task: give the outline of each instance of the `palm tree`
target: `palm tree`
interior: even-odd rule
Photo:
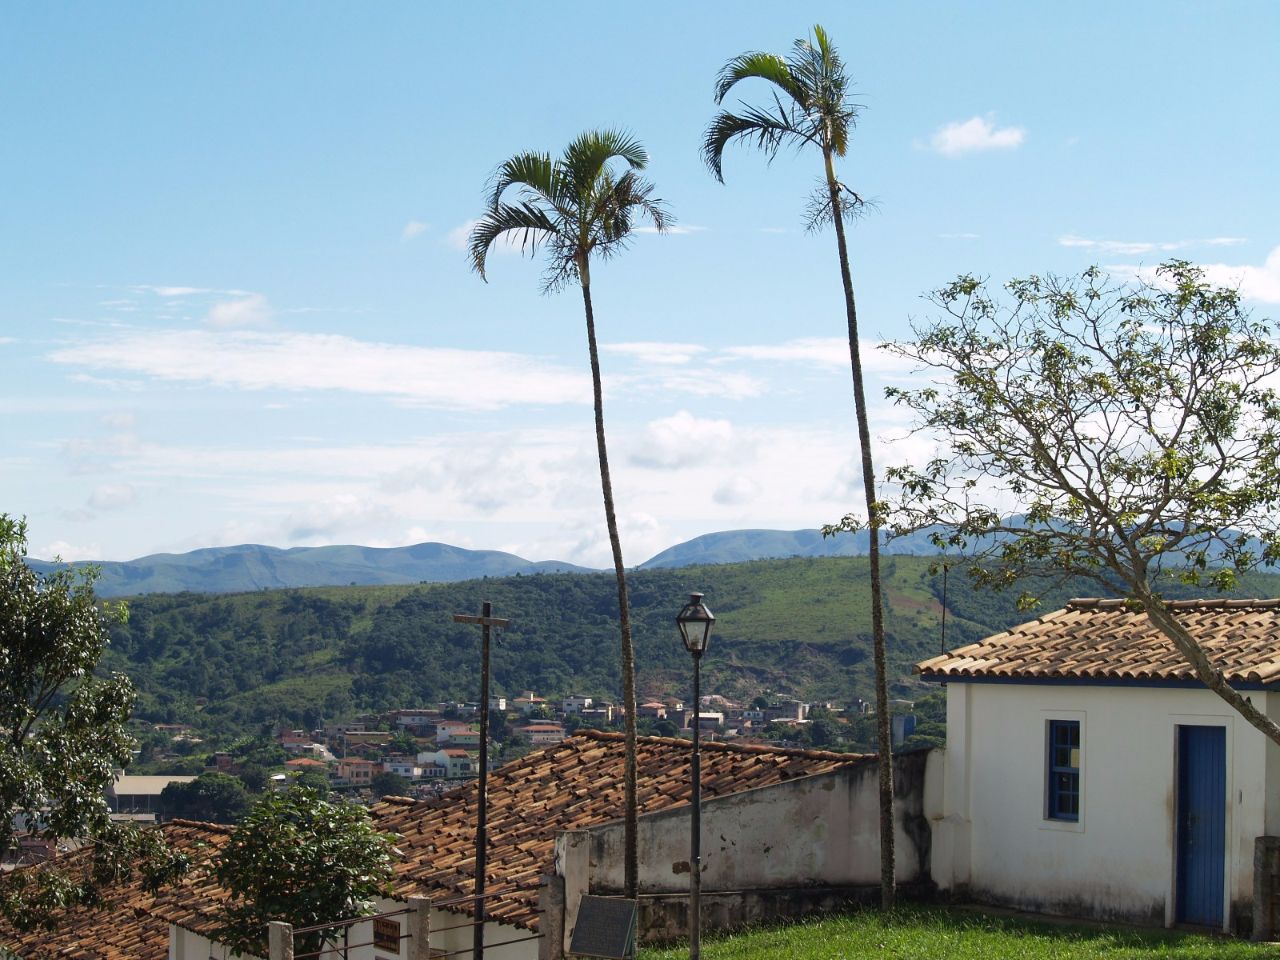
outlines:
[[[487,210],[472,229],[469,248],[472,267],[486,280],[487,255],[499,238],[513,239],[531,256],[545,248],[549,258],[543,291],[553,292],[574,281],[580,286],[584,306],[593,389],[596,437],[604,507],[617,585],[623,693],[626,714],[625,799],[625,891],[628,898],[636,897],[638,873],[637,848],[637,794],[635,669],[628,596],[608,462],[604,424],[601,379],[591,292],[591,259],[604,260],[622,251],[630,240],[635,219],[646,219],[661,233],[671,221],[662,201],[652,198],[653,186],[637,174],[647,165],[647,153],[635,137],[615,130],[592,130],[579,135],[557,159],[545,153],[520,153],[503,163],[495,173]]]
[[[762,150],[771,161],[783,144],[818,147],[824,163],[824,183],[810,203],[809,224],[811,230],[830,222],[834,225],[845,301],[857,425],[869,531],[869,558],[879,750],[882,907],[891,908],[894,896],[893,778],[885,660],[885,648],[879,548],[880,516],[877,505],[859,341],[856,308],[845,234],[845,218],[858,214],[864,201],[836,177],[835,158],[845,156],[858,107],[850,101],[849,80],[843,63],[822,26],[814,26],[812,38],[796,40],[788,57],[762,52],[747,52],[727,62],[716,80],[715,94],[717,106],[740,81],[757,78],[773,84],[772,101],[762,108],[743,104],[740,115],[722,110],[707,129],[703,144],[703,158],[717,179],[723,182],[722,159],[728,143],[741,137]]]

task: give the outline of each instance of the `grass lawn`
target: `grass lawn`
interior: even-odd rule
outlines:
[[[793,925],[756,929],[703,941],[703,956],[708,960],[860,960],[864,958],[918,960],[981,960],[1071,958],[1118,960],[1152,957],[1185,960],[1255,960],[1280,956],[1274,948],[1235,940],[1171,932],[1039,922],[954,909],[906,907],[887,919],[872,911],[826,917]],[[677,960],[688,957],[687,945],[639,951],[639,960]]]

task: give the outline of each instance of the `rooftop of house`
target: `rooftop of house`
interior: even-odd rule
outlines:
[[[533,753],[491,772],[489,779],[489,893],[498,895],[486,908],[491,919],[533,930],[537,928],[537,889],[542,875],[551,872],[557,833],[613,822],[622,816],[624,741],[623,734],[584,730],[562,743]],[[177,820],[164,827],[171,843],[190,852],[197,865],[182,881],[154,896],[142,892],[140,879],[117,887],[101,911],[76,911],[54,932],[22,935],[0,926],[0,942],[22,956],[67,955],[82,960],[166,960],[169,922],[204,935],[214,933],[226,894],[199,866],[226,841],[232,828]],[[400,835],[395,845],[404,855],[396,867],[395,893],[399,898],[418,893],[439,900],[467,896],[473,885],[475,822],[478,785],[473,781],[425,801],[389,796],[371,810],[377,827]],[[712,798],[872,761],[874,756],[719,743],[702,744],[703,797]],[[675,738],[639,737],[637,743],[639,813],[650,813],[689,803],[689,742]]]
[[[172,776],[164,775],[158,776],[121,774],[116,776],[113,782],[108,788],[108,794],[116,796],[158,795],[171,783],[185,784],[195,780],[196,776]]]
[[[582,730],[559,745],[535,752],[490,773],[488,798],[489,870],[488,892],[500,895],[486,909],[495,920],[532,929],[537,925],[535,909],[540,876],[551,871],[556,834],[621,819],[625,737],[616,733]],[[478,784],[474,781],[434,799],[387,798],[373,809],[380,827],[402,835],[396,846],[407,853],[397,883],[397,894],[453,898],[471,893]],[[703,797],[711,798],[866,761],[867,756],[710,743],[702,746]],[[689,803],[689,742],[675,738],[639,737],[637,743],[639,812],[648,813]]]
[[[1064,607],[1010,630],[915,664],[917,672],[930,679],[1083,680],[1121,682],[1198,682],[1193,669],[1165,635],[1159,632],[1143,611],[1132,608],[1125,600],[1073,599]],[[1280,599],[1244,600],[1209,599],[1168,602],[1175,618],[1195,636],[1231,684],[1260,687],[1280,681]]]
[[[205,879],[204,863],[213,851],[221,846],[229,835],[229,827],[175,820],[163,826],[167,842],[193,859],[193,868],[184,880],[156,895],[146,894],[139,876],[111,887],[101,907],[64,912],[51,918],[55,924],[55,929],[19,932],[0,921],[0,944],[22,957],[68,956],[83,960],[168,960],[168,923],[154,912],[159,901],[195,897],[208,901],[219,896],[220,890]],[[92,854],[87,847],[57,861],[62,866],[78,866]]]

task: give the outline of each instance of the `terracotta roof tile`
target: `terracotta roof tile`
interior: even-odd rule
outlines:
[[[0,921],[0,944],[20,957],[66,957],[81,960],[168,960],[168,924],[153,912],[158,900],[204,898],[209,892],[200,867],[228,836],[227,827],[177,820],[164,825],[165,836],[170,845],[187,853],[195,866],[186,879],[157,896],[146,894],[138,877],[112,891],[101,908],[69,910],[53,931],[20,932]],[[74,866],[77,859],[88,858],[90,850],[85,848],[59,861],[61,866]]]
[[[916,664],[916,672],[929,676],[982,679],[1196,681],[1193,668],[1142,611],[1132,609],[1122,600],[1076,599],[1063,608],[1000,634]],[[1207,600],[1169,601],[1176,618],[1200,641],[1230,683],[1268,684],[1280,680],[1280,599],[1246,600]]]
[[[559,745],[532,753],[491,773],[489,784],[489,840],[487,892],[501,895],[487,905],[488,915],[507,923],[536,929],[537,883],[552,868],[555,836],[561,831],[588,827],[622,819],[624,742],[621,734],[582,730]],[[437,899],[467,896],[473,889],[475,810],[478,788],[474,781],[439,798],[417,801],[391,798],[374,808],[380,826],[403,836],[398,846],[408,854],[398,870],[397,891],[403,897],[417,892]],[[704,742],[702,749],[703,796],[710,798],[835,769],[867,760],[867,756]],[[637,746],[639,812],[648,813],[689,803],[689,742],[676,738],[640,737]]]
[[[487,892],[499,895],[487,902],[487,915],[498,921],[536,930],[537,889],[543,875],[551,871],[557,833],[607,823],[622,818],[624,736],[588,730],[491,772],[489,780],[489,860]],[[0,927],[0,941],[20,956],[57,956],[101,960],[166,960],[168,922],[207,935],[214,931],[226,893],[202,869],[194,869],[183,881],[153,897],[142,892],[139,881],[121,890],[108,909],[76,912],[57,933],[22,936]],[[396,867],[395,893],[402,898],[416,893],[432,897],[437,903],[469,895],[473,890],[475,822],[478,782],[473,781],[437,797],[421,801],[388,796],[371,810],[377,827],[400,835],[396,846],[404,855]],[[711,798],[870,761],[872,756],[711,742],[702,744],[703,797]],[[639,812],[649,813],[689,803],[689,742],[676,738],[640,737],[637,744]],[[227,838],[230,828],[175,820],[163,828],[171,839],[207,859]],[[469,904],[455,903],[447,908],[469,913]]]

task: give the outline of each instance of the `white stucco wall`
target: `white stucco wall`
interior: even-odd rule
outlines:
[[[485,925],[486,960],[538,960],[538,941],[522,939],[531,936],[531,931],[491,922]],[[429,923],[433,932],[429,938],[432,955],[470,949],[473,942],[473,927],[465,925],[469,917],[432,908]],[[175,925],[170,925],[169,960],[234,960],[237,956],[222,944]],[[368,946],[355,946],[347,951],[348,960],[407,960],[410,956],[410,940],[401,940],[399,953]],[[351,945],[370,944],[373,939],[372,921],[363,921],[351,926],[347,940]],[[389,913],[405,909],[408,903],[384,899],[378,903],[376,913]],[[391,919],[399,924],[403,935],[410,932],[409,916],[401,915]],[[341,950],[327,954],[317,960],[343,960]],[[265,958],[245,957],[241,960],[265,960]],[[523,940],[518,943],[505,943],[513,940]],[[458,954],[465,959],[470,954]]]
[[[1231,905],[1251,902],[1254,838],[1280,826],[1280,751],[1208,690],[1076,685],[952,683],[948,684],[948,737],[942,798],[928,805],[933,828],[932,874],[942,889],[966,889],[978,898],[1045,911],[1170,923],[1174,920],[1175,771],[1176,729],[1179,725],[1220,725],[1226,729],[1227,832],[1224,928],[1233,923]],[[1046,819],[1046,732],[1049,719],[1079,720],[1081,731],[1080,821],[1072,823]],[[1280,694],[1250,693],[1273,717],[1280,709]]]
[[[879,880],[879,842],[878,771],[874,761],[849,769],[811,776],[703,801],[701,824],[704,891],[877,884]],[[677,893],[689,889],[690,807],[686,805],[638,818],[639,884],[645,893]],[[924,827],[921,815],[925,757],[900,758],[896,775],[916,782],[899,782],[895,804],[897,853],[896,872],[900,883],[921,879],[921,849],[928,841],[910,826]],[[591,840],[589,884],[591,891],[623,888],[623,827],[619,822],[589,829]]]

